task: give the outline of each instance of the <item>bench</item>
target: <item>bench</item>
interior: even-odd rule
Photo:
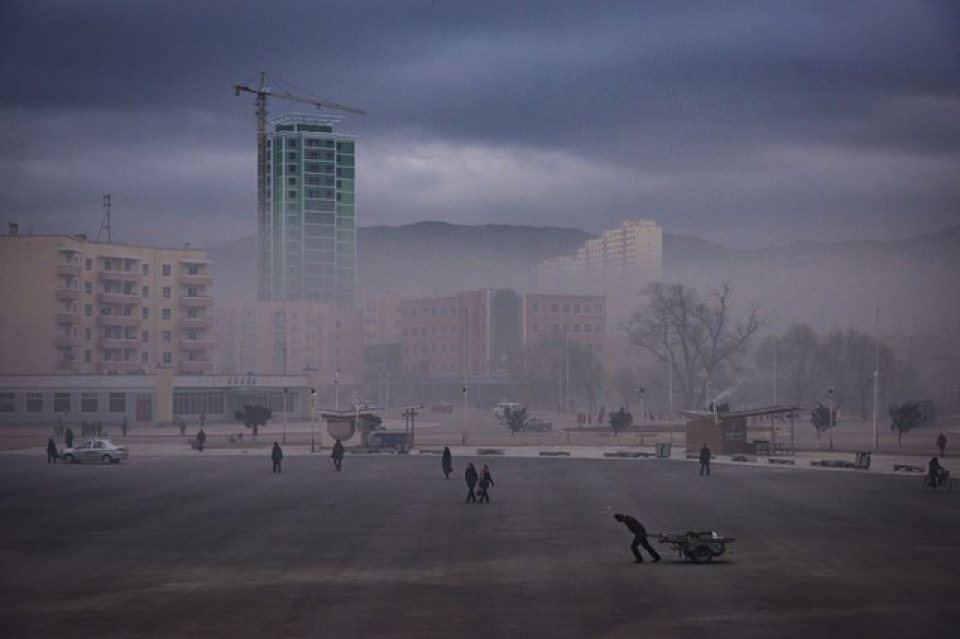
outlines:
[[[731,461],[736,462],[755,462],[756,458],[745,455],[734,455],[731,457]]]
[[[923,473],[927,471],[923,467],[909,464],[894,464],[894,471],[912,472],[916,472]]]
[[[617,451],[613,452],[603,452],[604,457],[619,458],[649,458],[654,456],[654,453],[634,451]]]
[[[773,458],[768,458],[768,463],[772,464],[787,465],[795,465],[795,459]]]
[[[476,455],[504,455],[504,449],[498,449],[484,448],[482,449],[478,449]]]
[[[569,457],[570,453],[567,451],[540,451],[538,456],[549,457]]]

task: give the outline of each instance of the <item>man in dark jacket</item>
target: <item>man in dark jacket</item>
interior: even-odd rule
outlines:
[[[333,460],[335,467],[336,471],[340,471],[344,454],[344,446],[338,438],[333,447],[331,456]]]
[[[65,444],[67,448],[72,448],[74,439],[74,433],[72,429],[67,425],[65,432]]]
[[[480,473],[479,486],[479,503],[490,502],[488,491],[489,487],[495,485],[491,474],[487,465],[484,465]]]
[[[59,455],[56,445],[53,438],[49,438],[47,446],[47,463],[57,463]]]
[[[712,454],[706,443],[704,443],[700,451],[699,456],[700,469],[699,474],[702,475],[710,475],[710,462]]]
[[[468,494],[466,500],[467,503],[473,502],[477,502],[475,491],[475,487],[478,481],[479,477],[473,463],[468,463],[464,476],[468,489]]]
[[[273,473],[282,473],[282,463],[283,453],[281,448],[277,442],[274,442],[273,447],[271,452],[271,456],[273,464]]]
[[[445,447],[442,453],[441,462],[442,470],[444,474],[446,479],[448,479],[453,470],[452,461],[452,455],[449,447]]]
[[[660,561],[660,556],[647,540],[647,534],[643,525],[635,518],[631,516],[618,513],[614,515],[615,519],[625,525],[634,535],[634,539],[630,546],[632,552],[635,557],[635,563],[644,563],[639,550],[640,545],[652,556],[654,562]]]

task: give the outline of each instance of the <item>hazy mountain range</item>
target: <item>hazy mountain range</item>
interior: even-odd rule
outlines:
[[[745,305],[756,301],[781,330],[794,321],[803,321],[822,329],[850,326],[873,332],[878,306],[884,333],[960,335],[960,225],[934,233],[888,242],[800,242],[789,245],[748,250],[732,249],[698,238],[667,233],[664,237],[664,279],[694,287],[704,293],[726,282],[734,288],[736,301]],[[504,225],[465,226],[438,222],[422,222],[396,227],[378,226],[358,229],[358,286],[361,293],[388,291],[425,295],[488,287],[535,290],[537,264],[546,258],[573,253],[594,235],[573,229]],[[216,281],[217,304],[221,307],[254,298],[256,241],[253,236],[208,249]]]

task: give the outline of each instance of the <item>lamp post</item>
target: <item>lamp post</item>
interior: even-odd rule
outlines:
[[[835,425],[834,398],[834,388],[830,386],[827,390],[827,396],[829,405],[828,410],[828,419],[829,449],[833,451],[833,441],[832,432]]]
[[[339,411],[339,401],[340,391],[339,387],[340,375],[340,370],[338,367],[335,371],[335,377],[334,381],[335,387],[335,409]]]
[[[282,442],[286,445],[286,436],[287,414],[287,397],[288,389],[284,387],[282,396],[283,400],[282,404],[283,424]]]
[[[636,391],[640,404],[640,409],[641,413],[640,418],[640,445],[644,447],[644,435],[646,414],[645,405],[645,388],[639,385]]]
[[[315,436],[315,428],[316,416],[315,407],[316,389],[312,387],[310,389],[310,406],[311,434],[311,453],[316,453]]]

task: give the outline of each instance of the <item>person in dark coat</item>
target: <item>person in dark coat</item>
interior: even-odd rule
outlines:
[[[479,477],[477,471],[472,463],[468,463],[464,476],[468,489],[468,494],[466,500],[467,504],[471,502],[476,503],[477,499],[475,492],[475,487],[477,484]]]
[[[344,446],[338,438],[333,447],[331,456],[333,460],[335,467],[336,471],[341,471],[342,462],[344,455]]]
[[[65,439],[65,443],[67,448],[72,448],[74,439],[74,433],[68,425],[64,435]]]
[[[206,439],[206,435],[202,427],[198,432],[196,438],[196,444],[198,452],[203,452]]]
[[[928,464],[928,475],[930,484],[933,488],[942,485],[943,474],[944,468],[940,465],[937,457],[933,457]]]
[[[710,475],[710,463],[712,454],[706,443],[704,443],[700,451],[699,456],[700,469],[699,474],[702,475]]]
[[[47,446],[47,463],[56,463],[59,457],[59,454],[55,443],[53,438],[49,438]]]
[[[484,465],[480,473],[479,486],[479,503],[489,502],[488,488],[495,485],[487,465]]]
[[[617,521],[623,523],[634,535],[634,539],[630,546],[632,552],[635,557],[635,563],[643,563],[643,559],[639,550],[640,545],[650,554],[654,562],[660,561],[661,557],[647,540],[647,534],[643,525],[635,518],[631,516],[617,513],[613,516]]]
[[[945,448],[947,441],[947,439],[941,431],[938,436],[936,440],[936,445],[939,451],[941,457],[945,456]]]
[[[441,459],[442,470],[444,474],[446,479],[448,479],[453,470],[452,463],[452,455],[449,447],[444,447]]]
[[[271,453],[271,457],[273,464],[273,473],[282,473],[282,463],[283,453],[281,448],[277,442],[274,442],[273,447]]]

